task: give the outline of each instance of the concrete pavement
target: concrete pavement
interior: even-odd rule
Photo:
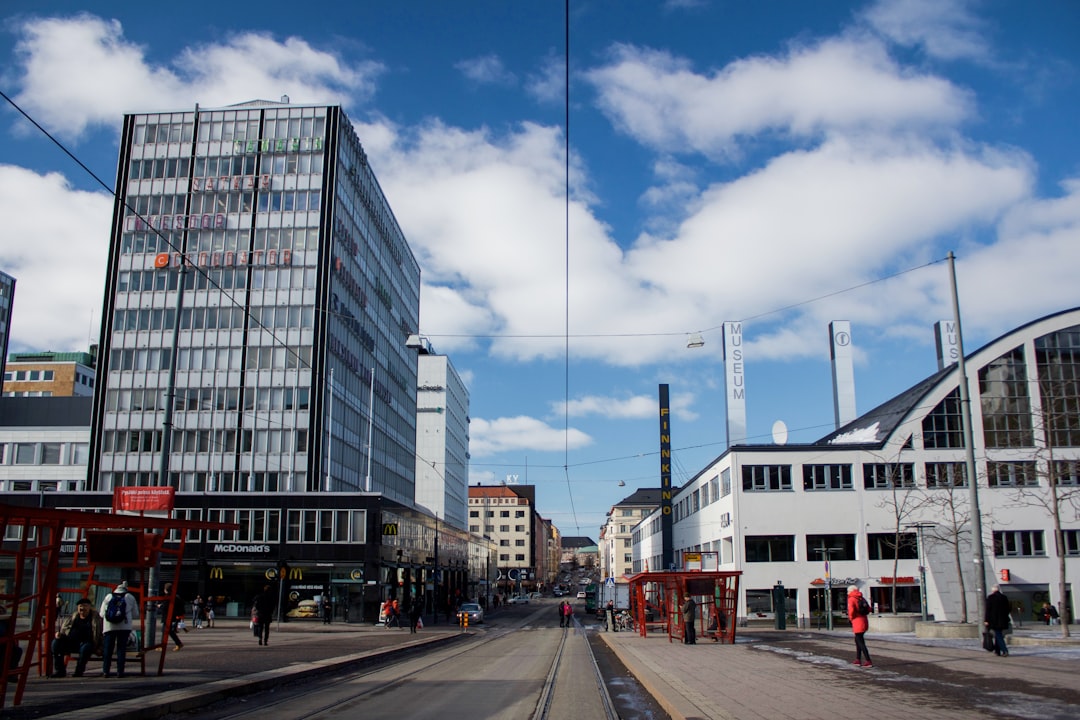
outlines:
[[[853,647],[850,632],[740,630],[739,642],[732,646],[702,641],[691,647],[659,637],[642,638],[634,633],[606,633],[590,618],[580,618],[585,632],[597,632],[673,718],[798,719],[859,715],[910,720],[914,709],[936,718],[994,717],[993,708],[1021,704],[1042,719],[1080,717],[1080,640],[1062,643],[1037,627],[1014,634],[1010,658],[996,658],[972,641],[922,641],[882,635],[867,635],[875,668],[852,667]],[[430,625],[414,636],[409,631],[354,624],[287,623],[272,632],[270,646],[260,648],[244,620],[218,620],[217,627],[184,633],[184,650],[169,653],[164,676],[130,674],[124,679],[100,677],[100,662],[91,663],[87,678],[30,678],[21,706],[10,707],[14,688],[10,688],[4,718],[158,718],[227,697],[260,692],[285,682],[394,653],[405,653],[430,643],[445,643],[463,637],[458,626]],[[152,652],[147,671],[157,670]],[[566,717],[580,717],[580,707]],[[585,677],[584,666],[573,675]]]

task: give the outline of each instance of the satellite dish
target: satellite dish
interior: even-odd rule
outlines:
[[[785,423],[781,419],[774,422],[772,429],[772,437],[775,444],[780,445],[786,444],[788,439],[788,429]]]

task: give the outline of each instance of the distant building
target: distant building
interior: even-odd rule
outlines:
[[[16,279],[0,271],[0,378],[4,374],[10,335],[12,314]]]
[[[13,397],[93,397],[96,374],[96,359],[93,354],[84,352],[28,352],[11,354],[3,376],[3,396]]]
[[[58,491],[80,491],[85,487],[90,431],[91,397],[2,397],[0,401],[0,493],[54,493]]]
[[[469,489],[469,532],[491,538],[497,548],[497,568],[500,591],[512,593],[521,590],[531,590],[544,579],[537,577],[538,566],[534,543],[535,529],[539,522],[539,516],[535,512],[535,487],[530,485],[497,485],[493,486],[471,485]]]
[[[457,528],[465,528],[467,524],[469,449],[469,392],[447,356],[422,350],[418,356],[416,422],[416,502]]]
[[[653,513],[660,506],[661,496],[661,488],[639,489],[614,505],[608,512],[605,524],[601,527],[599,549],[600,568],[604,578],[614,578],[618,581],[634,572],[632,533],[639,521]]]
[[[564,536],[562,540],[562,563],[572,567],[592,569],[598,567],[598,550],[596,541],[588,537],[582,536]]]

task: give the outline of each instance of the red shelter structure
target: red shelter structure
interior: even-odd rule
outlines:
[[[59,620],[54,599],[61,592],[98,601],[122,579],[126,581],[130,592],[140,601],[140,616],[137,629],[138,646],[130,660],[146,674],[146,651],[165,647],[168,624],[163,622],[158,640],[148,643],[145,632],[148,618],[154,630],[160,605],[164,620],[174,615],[175,590],[178,586],[187,535],[190,530],[237,530],[236,524],[182,520],[153,516],[52,509],[0,504],[0,603],[0,708],[5,708],[10,679],[15,681],[13,705],[20,704],[29,672],[36,667],[39,673],[50,673],[49,644]],[[172,593],[163,595],[150,586],[151,572],[163,554],[175,556],[174,576],[158,584],[172,583]],[[163,674],[166,652],[158,654],[157,675]]]
[[[646,572],[629,577],[631,604],[630,610],[641,637],[647,637],[649,633],[665,632],[670,640],[683,638],[686,624],[682,609],[688,597],[693,597],[696,603],[695,625],[700,636],[731,645],[735,640],[735,623],[740,571],[692,571]]]

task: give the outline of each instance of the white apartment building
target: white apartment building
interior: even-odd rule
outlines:
[[[435,354],[426,343],[418,356],[417,382],[416,455],[416,501],[455,528],[466,528],[466,509],[468,502],[469,428],[469,392],[447,356]]]
[[[786,588],[788,613],[813,622],[823,614],[829,594],[834,614],[843,614],[844,586],[857,584],[881,612],[896,611],[920,612],[923,588],[929,615],[938,620],[979,620],[983,600],[975,595],[975,557],[970,534],[971,509],[957,365],[951,364],[815,443],[796,445],[736,445],[716,459],[677,492],[674,501],[674,548],[677,561],[687,550],[717,552],[721,570],[742,570],[738,615],[743,618],[772,618],[772,589],[778,582]],[[1058,561],[1063,555],[1069,579],[1080,572],[1080,522],[1074,507],[1080,496],[1080,312],[1080,307],[1045,317],[1011,331],[965,357],[985,566],[985,585],[998,584],[1026,621],[1034,618],[1033,611],[1049,600],[1072,618],[1073,599],[1059,591]],[[634,570],[655,566],[661,556],[659,513],[652,514],[634,532]],[[1060,543],[1048,508],[1053,489],[1062,501]]]
[[[619,583],[626,576],[634,573],[632,534],[633,529],[641,520],[654,512],[660,505],[660,488],[653,489],[639,489],[613,506],[608,513],[605,523],[600,530],[600,541],[598,546],[603,579],[613,578]]]

